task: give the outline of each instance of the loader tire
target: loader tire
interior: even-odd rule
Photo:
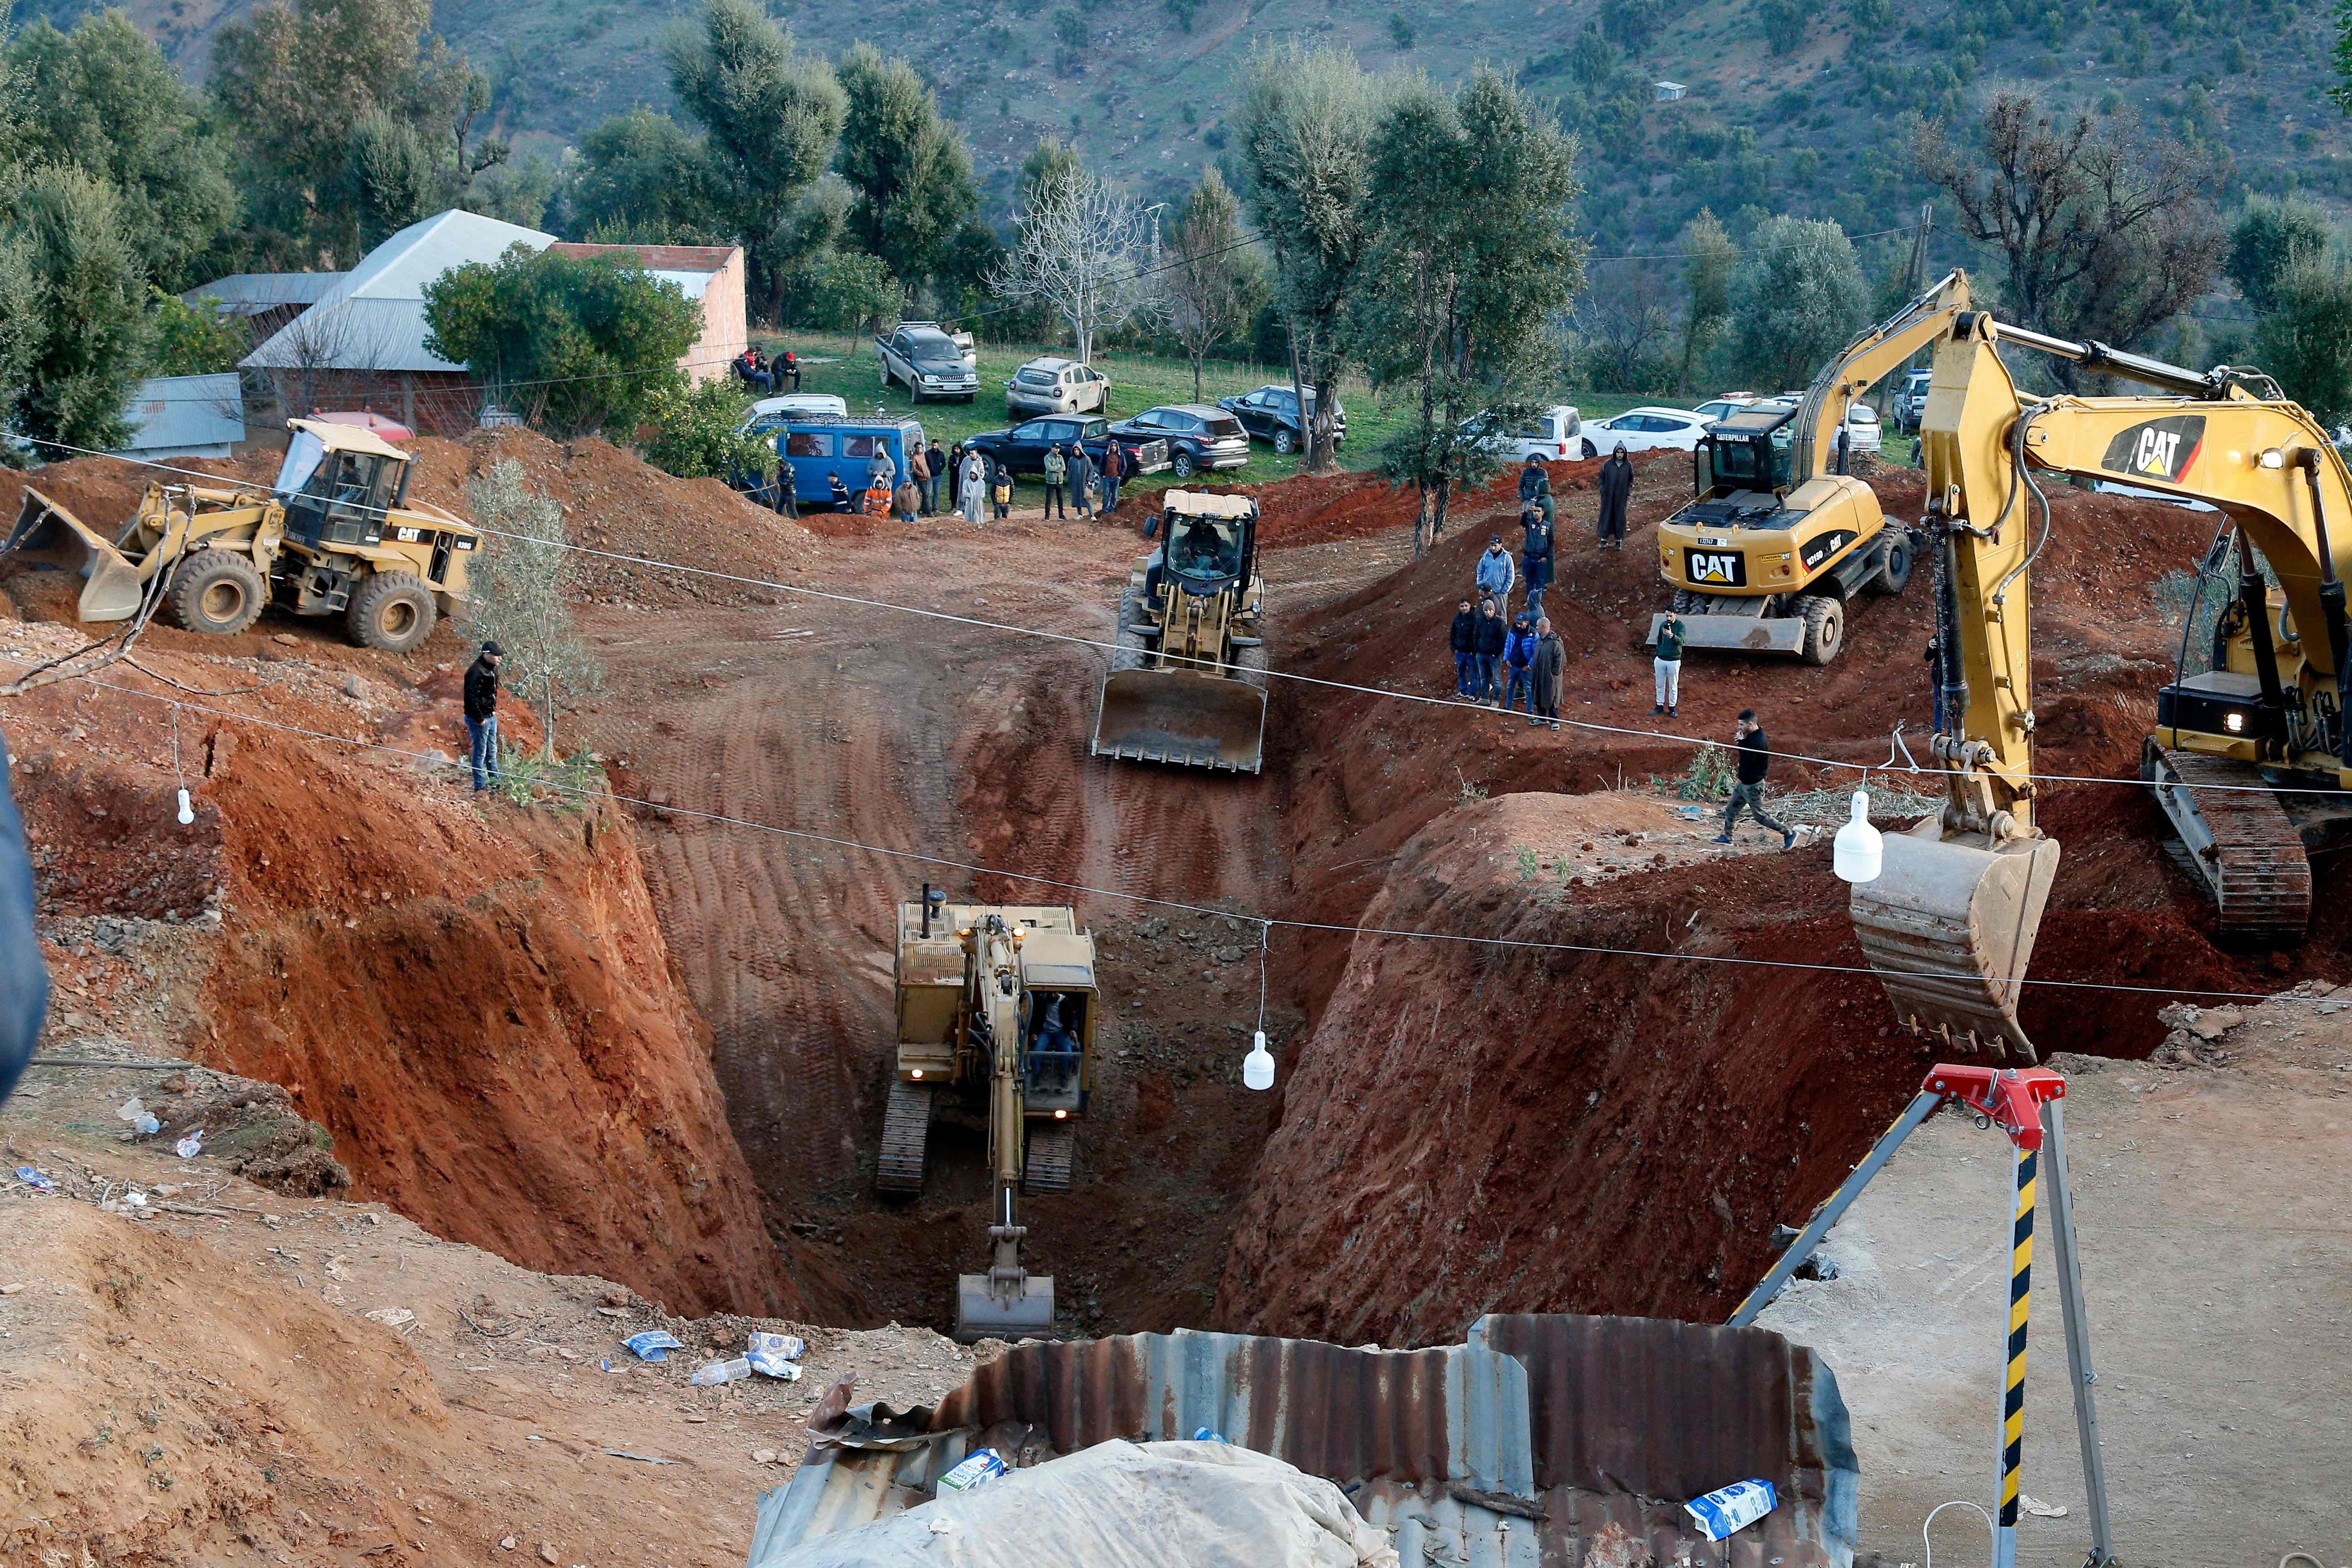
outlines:
[[[1671,612],[1678,616],[1689,616],[1701,613],[1702,595],[1689,589],[1676,589],[1673,595],[1670,604]]]
[[[1906,584],[1913,563],[1911,541],[1906,531],[1896,529],[1890,531],[1879,568],[1867,581],[1869,590],[1883,596],[1892,596],[1899,594]]]
[[[1123,629],[1118,636],[1115,648],[1110,655],[1110,673],[1115,674],[1145,668],[1149,663],[1152,646],[1139,632]]]
[[[1266,689],[1271,682],[1268,674],[1269,664],[1266,648],[1262,645],[1234,649],[1234,664],[1238,679],[1261,690]]]
[[[1843,603],[1828,596],[1807,595],[1798,601],[1804,625],[1804,633],[1801,657],[1804,663],[1814,666],[1825,666],[1834,659],[1843,645],[1844,613]]]
[[[188,630],[214,635],[234,635],[250,627],[258,618],[267,601],[267,588],[261,574],[247,556],[226,550],[207,548],[193,552],[174,572],[169,600],[175,619]]]
[[[390,653],[404,653],[423,643],[431,633],[438,616],[433,595],[419,579],[408,573],[379,571],[372,574],[353,595],[347,610],[347,626],[352,639],[363,647]]]

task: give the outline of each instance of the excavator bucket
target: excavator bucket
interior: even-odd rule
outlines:
[[[1011,1279],[992,1273],[958,1276],[957,1310],[954,1337],[959,1342],[972,1343],[985,1338],[1010,1341],[1055,1338],[1055,1289],[1052,1276],[1021,1274]]]
[[[1247,679],[1181,669],[1129,668],[1113,672],[1106,681],[1092,752],[1097,756],[1166,763],[1256,774],[1262,764],[1266,692]]]
[[[73,565],[88,580],[79,600],[78,616],[84,622],[125,621],[136,613],[143,595],[139,570],[111,543],[37,489],[26,487],[18,516],[0,553],[45,551],[64,547],[69,540],[79,546],[79,559]]]
[[[1851,889],[1850,909],[1864,955],[1880,976],[1903,1026],[1965,1051],[1983,1050],[2000,1059],[2031,1065],[2037,1056],[2017,1018],[2017,1001],[2059,859],[2059,844],[2049,838],[2012,841],[1994,850],[1965,838],[1938,837],[1940,824],[1932,816],[1909,832],[1886,834],[1880,876]]]

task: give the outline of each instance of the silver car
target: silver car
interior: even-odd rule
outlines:
[[[1051,356],[1029,360],[1005,384],[1008,415],[1027,416],[1107,412],[1108,378],[1091,365]]]

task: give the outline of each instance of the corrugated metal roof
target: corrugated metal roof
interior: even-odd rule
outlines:
[[[762,1497],[753,1568],[797,1542],[923,1503],[937,1476],[982,1443],[1028,1465],[1112,1438],[1183,1438],[1202,1427],[1343,1485],[1370,1521],[1391,1531],[1403,1563],[1524,1567],[1591,1561],[1724,1563],[1725,1552],[1694,1534],[1681,1504],[1717,1486],[1756,1476],[1774,1481],[1782,1506],[1735,1541],[1734,1568],[1850,1568],[1859,1482],[1836,1381],[1813,1353],[1767,1331],[1712,1328],[1659,1321],[1548,1315],[1482,1318],[1462,1345],[1402,1352],[1187,1331],[1060,1344],[1023,1343],[981,1369],[929,1415],[940,1444],[907,1454],[814,1447],[790,1486]]]
[[[493,263],[516,243],[539,250],[555,243],[555,236],[452,208],[404,228],[381,243],[303,312],[247,357],[243,364],[251,368],[447,372],[465,369],[425,350],[424,288],[451,268],[471,262]]]
[[[250,273],[227,276],[183,292],[179,298],[192,305],[209,298],[232,315],[254,315],[278,307],[313,304],[348,274],[341,272],[293,272],[289,273]]]
[[[220,455],[220,450],[247,438],[239,376],[234,372],[205,375],[152,378],[140,384],[130,400],[127,412],[134,426],[131,437],[118,451],[131,455]]]

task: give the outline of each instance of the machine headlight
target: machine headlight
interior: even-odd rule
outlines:
[[[2243,732],[2246,721],[2245,714],[2240,710],[2231,710],[2224,714],[2223,724],[2225,731],[2235,734]]]

